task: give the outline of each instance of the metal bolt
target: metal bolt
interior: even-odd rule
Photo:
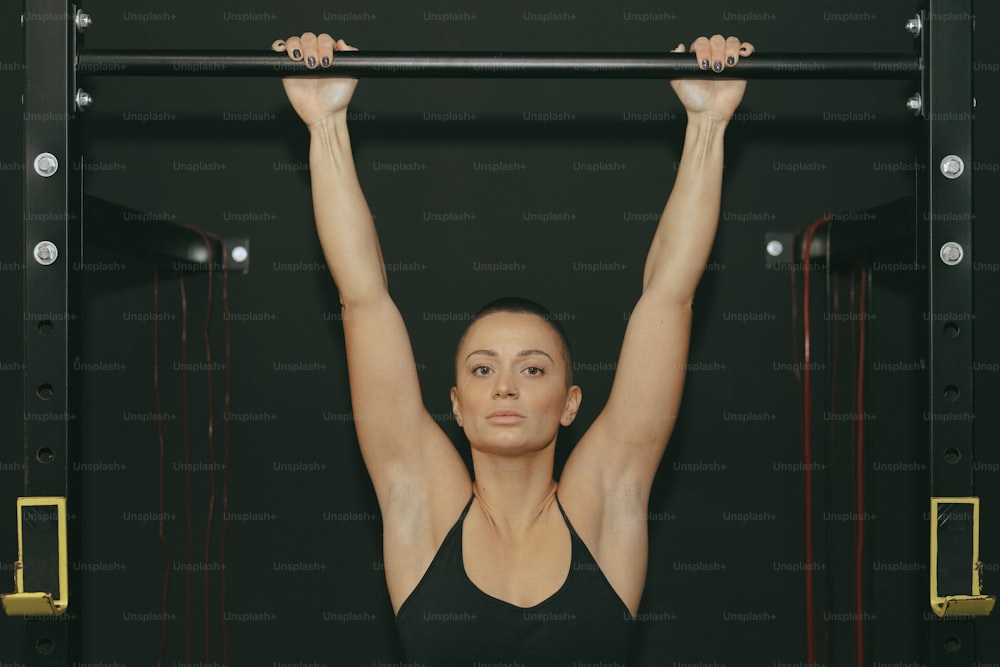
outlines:
[[[919,115],[922,110],[922,97],[920,93],[916,93],[908,99],[906,105],[907,109],[911,110],[914,115]]]
[[[34,169],[41,177],[49,177],[55,174],[58,169],[58,160],[53,154],[45,152],[38,155],[34,161]]]
[[[964,162],[958,155],[947,155],[942,160],[940,164],[940,168],[943,175],[950,179],[955,179],[961,176],[964,172]]]
[[[91,16],[78,9],[75,18],[75,24],[79,32],[83,32],[87,28],[91,26],[93,22]]]
[[[231,251],[231,257],[234,262],[241,263],[246,261],[248,257],[248,251],[245,246],[239,245],[241,246],[235,246]]]
[[[88,93],[82,89],[78,89],[74,98],[77,111],[83,111],[92,104],[93,100],[89,93]]]
[[[940,254],[941,259],[946,265],[953,266],[959,264],[962,260],[964,256],[964,251],[961,245],[955,242],[948,242],[941,247]]]
[[[34,248],[33,254],[35,259],[39,264],[47,266],[55,262],[58,256],[58,251],[56,246],[50,241],[40,241]]]
[[[773,257],[777,257],[781,255],[784,249],[783,245],[780,241],[776,240],[772,240],[766,245],[766,250],[769,255]]]
[[[922,20],[920,14],[916,14],[914,18],[908,19],[905,26],[908,32],[915,37],[919,36],[922,31]]]

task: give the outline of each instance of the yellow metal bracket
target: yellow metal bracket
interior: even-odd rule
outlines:
[[[68,606],[68,577],[66,503],[66,497],[22,497],[17,499],[18,523],[18,560],[15,564],[14,575],[15,593],[0,595],[5,613],[10,616],[33,615],[55,615],[64,613]]]
[[[979,542],[980,510],[978,497],[931,497],[930,523],[931,527],[930,600],[932,609],[938,617],[969,616],[988,616],[993,608],[996,600],[995,596],[981,594],[983,565],[979,558]]]

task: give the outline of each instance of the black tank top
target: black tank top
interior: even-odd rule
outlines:
[[[607,580],[586,546],[574,530],[560,504],[559,508],[570,532],[572,548],[571,567],[566,581],[556,593],[533,607],[520,607],[487,595],[470,580],[465,571],[462,550],[462,525],[472,502],[472,498],[446,537],[420,582],[400,607],[396,620],[408,663],[430,667],[474,667],[499,664],[521,667],[572,667],[576,664],[596,663],[610,667],[626,667],[634,624],[628,609]]]

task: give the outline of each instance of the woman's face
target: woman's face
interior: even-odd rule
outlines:
[[[543,319],[528,313],[495,312],[483,317],[470,327],[459,348],[456,363],[456,384],[451,393],[454,414],[474,449],[496,454],[511,455],[543,449],[554,442],[559,425],[569,426],[578,411],[581,395],[579,387],[566,387],[566,361],[559,336]]]

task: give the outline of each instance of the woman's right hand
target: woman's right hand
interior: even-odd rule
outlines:
[[[328,117],[345,113],[357,85],[358,78],[322,77],[286,77],[281,80],[290,102],[302,120],[310,127]],[[309,69],[329,67],[333,61],[335,51],[358,51],[355,47],[348,45],[343,39],[337,40],[325,33],[318,36],[309,31],[299,36],[290,37],[286,40],[276,40],[272,45],[272,50],[287,53],[291,60],[305,63]]]

